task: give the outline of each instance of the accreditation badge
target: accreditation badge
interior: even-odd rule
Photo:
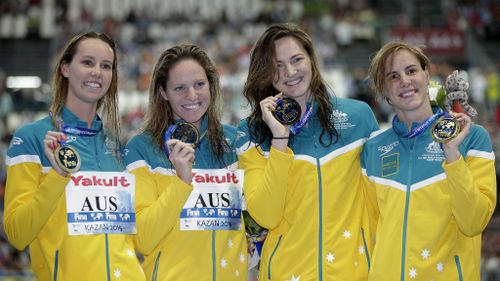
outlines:
[[[242,224],[241,219],[242,213],[242,208],[244,204],[243,195],[243,184],[244,174],[242,170],[214,169],[193,169],[193,190],[185,203],[180,215],[180,230],[186,231],[207,230],[242,230]]]
[[[71,179],[66,187],[66,203],[68,227],[69,235],[115,234],[135,234],[136,230],[134,205],[135,187],[135,176],[129,173],[117,172],[79,172],[71,175]]]

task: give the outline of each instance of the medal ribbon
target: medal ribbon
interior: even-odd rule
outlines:
[[[176,123],[172,125],[170,125],[165,132],[163,141],[164,151],[168,159],[169,155],[169,151],[168,146],[166,143],[171,137],[171,136],[177,127]],[[199,140],[197,143],[193,144],[193,147],[196,148],[199,146],[202,140],[205,137],[206,133],[206,129],[201,135]]]
[[[439,110],[439,111],[435,113],[435,114],[428,118],[410,131],[410,132],[403,136],[410,139],[420,135],[421,134],[436,120],[442,116],[447,116],[446,112]],[[395,115],[392,121],[393,125],[393,129],[395,120],[397,117],[397,115]]]
[[[307,109],[305,113],[298,122],[292,125],[291,125],[289,129],[292,134],[293,135],[297,135],[300,131],[301,128],[306,124],[310,117],[312,112],[313,106],[313,102],[309,102],[311,103],[308,103]]]
[[[64,123],[64,122],[61,117],[57,118],[57,121],[61,124],[60,131],[66,134],[69,134],[81,136],[93,136],[97,135],[100,130],[101,129],[97,130],[81,127],[75,126],[70,126]],[[61,140],[63,141],[60,141],[60,146],[64,147],[68,146],[65,140]]]

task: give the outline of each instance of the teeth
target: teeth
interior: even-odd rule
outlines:
[[[199,104],[193,104],[191,105],[184,105],[183,107],[190,110],[197,109],[199,106]]]
[[[412,91],[408,91],[400,94],[401,97],[405,98],[411,96],[414,92],[414,90],[410,90]]]
[[[100,88],[101,87],[100,83],[94,82],[84,82],[84,85],[90,87],[96,88]]]
[[[297,79],[295,80],[286,82],[285,84],[288,86],[293,86],[298,84],[301,80],[302,79]]]

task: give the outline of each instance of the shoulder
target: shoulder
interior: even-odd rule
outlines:
[[[126,145],[125,150],[125,154],[124,158],[127,165],[133,162],[141,160],[147,160],[150,155],[155,153],[158,149],[151,136],[145,133],[140,133],[129,140]]]
[[[235,140],[237,133],[237,128],[234,126],[227,124],[222,124],[224,136],[228,141],[230,143],[231,143]]]
[[[248,118],[241,120],[237,128],[235,142],[236,149],[246,144],[250,141],[249,127],[248,122]]]
[[[487,152],[489,153],[494,151],[493,150],[490,136],[487,130],[482,125],[473,124],[471,127],[468,135],[464,141],[464,143],[468,150],[477,150]]]
[[[368,104],[362,101],[353,99],[345,98],[336,98],[333,103],[333,108],[334,112],[336,111],[345,112],[351,115],[358,117],[364,117],[365,118],[373,116],[373,112],[371,108],[370,108]],[[369,116],[365,115],[369,113]]]
[[[33,155],[43,155],[43,141],[47,132],[54,129],[51,123],[50,118],[46,117],[32,123],[26,124],[22,126],[16,130],[12,139],[9,146],[8,152],[8,156],[11,157],[28,154]]]

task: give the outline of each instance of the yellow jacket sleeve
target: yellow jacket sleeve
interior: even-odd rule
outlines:
[[[496,203],[496,177],[495,173],[494,160],[477,157],[467,157],[465,161],[461,156],[458,160],[448,164],[444,163],[443,167],[448,178],[451,196],[452,211],[457,221],[459,228],[465,235],[472,236],[480,234],[487,225],[493,213]]]
[[[136,177],[136,217],[137,229],[136,242],[139,252],[146,255],[151,253],[169,233],[178,222],[182,208],[192,190],[192,186],[187,184],[176,176],[171,176],[154,173],[150,173],[149,166],[144,166],[131,171]]]
[[[257,223],[263,227],[270,229],[276,228],[279,224],[283,217],[288,181],[288,174],[293,162],[293,152],[288,148],[286,153],[282,152],[271,147],[268,159],[264,158],[257,148],[255,147],[238,156],[239,166],[245,170],[244,191],[247,206],[247,210]]]
[[[56,208],[59,199],[64,194],[65,188],[70,178],[61,176],[52,168],[46,176],[42,176],[41,167],[39,163],[21,163],[7,167],[7,180],[5,198],[5,212],[4,216],[5,228],[6,233],[9,240],[18,250],[22,250],[32,242],[49,219]]]

